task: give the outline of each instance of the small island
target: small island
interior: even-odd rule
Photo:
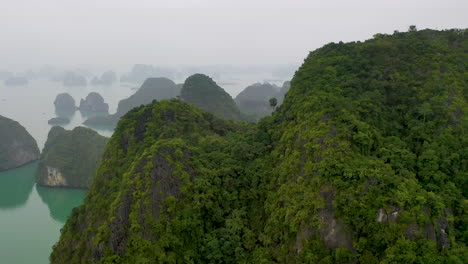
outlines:
[[[70,119],[65,117],[56,117],[52,118],[48,120],[48,124],[53,125],[64,125],[69,123],[70,121]]]
[[[174,98],[179,95],[181,86],[175,84],[171,79],[160,77],[162,78],[148,78],[136,92],[128,98],[121,100],[118,104],[117,112],[112,115],[89,117],[84,123],[85,125],[94,127],[103,126],[115,127],[120,118],[132,109],[138,106],[148,104],[155,100],[160,100]]]
[[[95,92],[90,92],[85,99],[81,99],[80,102],[80,106],[77,108],[82,112],[88,113],[103,114],[108,114],[109,106],[107,103],[105,103],[104,99],[99,93]]]
[[[53,126],[49,132],[47,141],[41,154],[38,168],[36,174],[36,182],[41,185],[53,187],[88,188],[94,175],[96,169],[108,140],[107,138],[88,128],[81,127],[77,127],[70,131],[58,126]]]
[[[75,101],[71,95],[67,93],[62,93],[57,95],[55,101],[54,99],[54,104],[56,111],[75,111],[76,109]]]
[[[0,115],[0,171],[8,170],[22,166],[38,159],[40,152],[36,142],[32,136],[27,131],[22,125],[15,121]]]

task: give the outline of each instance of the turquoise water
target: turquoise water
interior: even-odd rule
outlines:
[[[73,189],[62,189],[43,187],[36,185],[34,180],[34,176],[37,165],[37,162],[16,169],[4,172],[0,172],[0,263],[11,264],[25,264],[34,263],[41,264],[49,263],[48,259],[53,245],[58,240],[61,228],[74,207],[81,204],[85,195],[85,191]]]

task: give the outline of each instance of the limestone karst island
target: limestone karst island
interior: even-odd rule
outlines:
[[[0,264],[176,264],[180,263],[235,264],[465,264],[468,259],[468,2],[455,0],[400,1],[329,1],[309,0],[272,1],[158,0],[7,1],[2,2],[0,64]]]

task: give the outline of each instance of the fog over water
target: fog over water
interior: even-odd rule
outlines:
[[[151,64],[161,66],[237,65],[242,66],[300,65],[308,52],[329,42],[363,40],[371,37],[376,33],[391,33],[395,30],[406,31],[409,25],[416,25],[420,28],[468,28],[468,0],[362,0],[358,1],[338,0],[323,1],[311,0],[175,0],[168,1],[148,0],[41,0],[1,0],[0,31],[1,40],[0,51],[0,70],[21,71],[46,65],[76,67],[97,70],[113,69],[124,73],[135,63]]]

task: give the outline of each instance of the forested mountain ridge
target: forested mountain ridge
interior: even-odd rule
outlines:
[[[295,75],[283,104],[269,117],[265,117],[256,125],[225,121],[178,100],[156,102],[133,110],[123,117],[109,143],[84,205],[73,211],[51,256],[52,263],[365,263],[464,263],[467,259],[467,145],[468,75],[466,70],[468,58],[468,37],[465,30],[425,30],[376,36],[367,42],[329,44],[311,53]]]

